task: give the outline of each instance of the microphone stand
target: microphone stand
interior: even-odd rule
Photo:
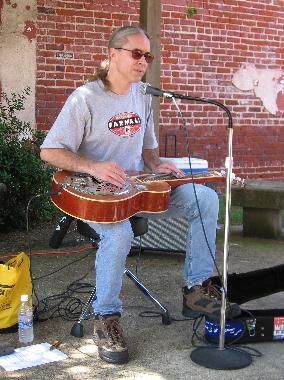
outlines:
[[[231,185],[233,177],[232,173],[233,163],[232,149],[233,131],[233,125],[231,112],[226,106],[219,102],[214,100],[189,96],[185,96],[170,92],[164,92],[163,96],[172,98],[176,106],[175,98],[183,99],[206,103],[212,104],[217,106],[225,111],[228,117],[228,155],[225,160],[226,178],[226,196],[225,217],[224,240],[223,274],[222,287],[222,296],[220,322],[219,346],[207,346],[199,347],[192,351],[191,356],[191,360],[196,363],[207,368],[227,370],[230,369],[238,369],[246,367],[251,364],[252,360],[250,355],[246,352],[236,348],[225,346],[225,333],[227,286],[227,262],[229,247],[230,208],[231,206]]]

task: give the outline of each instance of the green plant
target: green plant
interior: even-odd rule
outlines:
[[[192,17],[197,14],[197,10],[196,8],[192,6],[188,6],[186,11],[186,15],[189,17]]]
[[[24,227],[26,223],[26,211],[29,200],[35,195],[42,194],[46,194],[50,188],[52,169],[45,166],[41,160],[39,154],[39,147],[44,137],[44,133],[33,129],[29,123],[19,119],[18,112],[24,109],[24,105],[26,98],[30,93],[30,89],[26,88],[21,94],[12,93],[10,97],[5,93],[1,93],[0,108],[0,182],[6,185],[7,191],[2,197],[1,204],[0,229],[20,229]],[[41,220],[50,219],[54,212],[54,207],[50,202],[48,196],[43,196],[36,199],[32,202],[29,213],[31,224],[34,224]]]

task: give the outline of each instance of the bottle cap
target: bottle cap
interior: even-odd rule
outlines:
[[[21,301],[23,302],[28,301],[28,295],[24,294],[25,295],[21,295]]]

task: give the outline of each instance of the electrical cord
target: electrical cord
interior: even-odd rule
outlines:
[[[39,277],[33,278],[31,279],[34,281],[42,279],[50,276],[61,271],[62,270],[80,261],[90,256],[88,255],[86,255],[78,259],[74,260],[71,262],[59,268],[58,269],[46,274]]]
[[[219,270],[213,253],[208,241],[207,235],[205,229],[203,220],[197,195],[193,172],[192,168],[191,159],[190,149],[189,136],[188,130],[186,126],[186,122],[178,105],[174,97],[172,99],[178,111],[178,114],[182,122],[186,137],[185,139],[186,145],[186,149],[189,162],[189,169],[192,182],[195,199],[197,208],[204,237],[211,257],[214,263],[214,265],[220,279],[221,281],[221,275]]]
[[[73,289],[68,289],[64,292],[50,296],[45,298],[40,301],[37,307],[36,313],[36,320],[40,321],[44,321],[59,317],[65,320],[71,321],[75,321],[79,318],[86,303],[81,300],[81,298],[77,297],[75,293],[84,294],[90,294],[94,286],[88,283],[73,283]]]
[[[245,322],[240,319],[235,320],[241,322],[243,326],[243,330],[240,336],[235,339],[225,342],[224,348],[239,351],[245,351],[251,356],[257,357],[261,357],[262,353],[258,350],[252,347],[243,345],[237,344],[245,335],[247,328]],[[199,347],[213,347],[217,349],[220,347],[216,343],[212,343],[205,339],[205,335],[200,336],[198,330],[201,323],[206,317],[202,316],[195,319],[193,325],[193,332],[191,340],[191,345],[196,348]],[[253,319],[255,317],[248,311],[246,311]],[[202,344],[197,344],[196,341],[200,343]]]
[[[30,198],[27,205],[26,212],[26,229],[28,244],[28,255],[30,259],[30,274],[33,292],[37,303],[34,306],[34,321],[44,321],[51,318],[60,317],[66,320],[77,320],[81,313],[85,305],[76,295],[76,293],[82,294],[83,293],[90,293],[94,286],[87,283],[80,283],[79,281],[83,280],[93,269],[93,265],[91,268],[86,274],[69,285],[66,291],[56,295],[49,296],[41,300],[39,298],[36,292],[34,284],[35,281],[51,276],[76,263],[90,256],[87,254],[47,274],[37,277],[33,277],[32,272],[32,255],[29,221],[29,213],[32,202],[39,197],[54,195],[50,193],[38,194]],[[44,313],[47,317],[41,317]],[[93,246],[89,248],[93,249],[96,247]]]
[[[224,292],[225,297],[227,301],[229,309],[231,307],[229,301],[228,303],[228,298],[227,293],[224,287],[222,276],[220,272],[215,258],[209,243],[205,229],[203,220],[198,199],[196,189],[193,172],[192,168],[190,150],[189,135],[188,130],[186,126],[186,122],[178,105],[175,99],[175,97],[171,97],[172,100],[176,108],[177,108],[178,114],[182,122],[182,125],[184,129],[186,138],[185,137],[186,147],[187,153],[189,161],[189,167],[193,188],[195,198],[201,225],[205,241],[207,246],[215,268],[218,276],[220,280],[221,286]],[[232,127],[232,119],[229,111],[229,127]],[[228,111],[226,107],[221,104],[222,103],[217,102],[226,112]],[[217,104],[213,100],[212,104]],[[201,97],[199,101],[203,101]],[[204,99],[204,103],[206,100],[208,99]],[[196,98],[191,98],[194,99]]]
[[[81,298],[78,298],[77,294],[91,294],[92,290],[94,289],[94,285],[89,283],[81,282],[91,271],[95,268],[92,266],[90,270],[82,276],[67,286],[67,290],[61,293],[49,296],[39,301],[36,308],[36,312],[37,320],[41,321],[58,317],[60,317],[66,320],[73,321],[77,320],[82,313],[82,311],[87,304],[87,303],[82,301]],[[49,316],[46,317],[41,317],[42,314]]]
[[[186,122],[178,105],[175,99],[175,96],[172,96],[171,98],[177,110],[183,126],[185,133],[185,137],[187,154],[189,162],[189,166],[193,189],[199,216],[202,229],[203,233],[208,249],[221,284],[221,288],[229,309],[232,308],[228,300],[227,289],[225,289],[224,283],[215,258],[209,243],[205,229],[203,220],[197,195],[191,162],[190,145],[189,132],[186,126]],[[233,127],[232,116],[228,108],[221,103],[207,99],[181,96],[176,96],[182,99],[197,100],[206,103],[214,104],[221,108],[227,113],[228,117],[228,127],[229,129]],[[204,341],[204,339],[198,336],[197,331],[200,324],[203,318],[195,320],[193,324],[192,345],[194,342],[194,338],[198,338],[199,341]],[[242,336],[230,342],[230,345],[236,344],[241,338],[245,332],[246,328],[243,321],[243,332]],[[259,351],[249,347],[248,346],[247,350],[253,351],[255,356],[260,356],[262,355]],[[239,346],[238,350],[242,350],[241,346]],[[249,313],[247,309],[243,311]],[[252,352],[250,355],[253,356]]]
[[[63,255],[77,254],[82,252],[91,250],[96,247],[92,245],[92,246],[83,247],[75,250],[56,251],[45,251],[35,252],[31,252],[30,256],[36,256],[55,255]],[[0,256],[0,260],[3,259],[12,258],[10,257],[15,257],[19,254],[17,253],[10,253],[4,256]]]
[[[163,315],[163,313],[159,311],[149,310],[145,310],[137,314],[141,317],[146,318],[155,318],[162,317]],[[196,319],[192,318],[182,318],[180,319],[176,318],[172,318],[171,316],[171,321],[178,322],[189,321],[193,321]]]
[[[30,270],[34,294],[37,300],[37,305],[35,305],[34,317],[35,321],[45,321],[50,319],[59,317],[65,320],[72,321],[76,321],[81,316],[83,309],[88,305],[78,298],[77,294],[90,294],[94,288],[94,286],[88,283],[80,283],[93,269],[93,267],[84,275],[69,285],[65,292],[47,297],[39,301],[39,300],[34,288],[34,282],[52,275],[68,267],[73,264],[82,260],[90,255],[86,255],[73,261],[54,271],[39,277],[33,278],[31,269],[32,265],[30,265]],[[204,344],[209,345],[204,338],[199,335],[198,329],[204,317],[199,318],[184,318],[180,319],[176,318],[171,318],[171,320],[176,322],[193,321],[193,332],[191,340],[192,347],[196,346],[194,339],[196,339]],[[26,222],[28,238],[28,242],[30,261],[32,255],[30,234],[29,233],[29,209],[33,200],[41,196],[45,196],[46,194],[41,195],[36,195],[31,198],[28,203],[26,215],[27,220]],[[163,313],[151,310],[147,310],[139,313],[139,317],[161,317]],[[262,354],[257,350],[251,347],[237,346],[236,345],[235,350],[246,350],[252,356],[261,356]],[[195,195],[198,206],[199,213],[204,233],[206,235],[202,218],[199,207],[197,195],[195,190]],[[225,346],[230,347],[243,337],[244,331],[242,335]],[[212,256],[214,257],[208,243],[207,237],[206,237],[207,245]],[[136,264],[136,272],[140,258],[139,254]],[[191,161],[190,163],[191,174],[192,174]]]
[[[72,321],[77,321],[88,304],[82,301],[76,294],[91,294],[94,288],[94,285],[88,283],[80,282],[94,269],[93,267],[86,273],[78,279],[68,285],[66,291],[59,294],[52,295],[40,300],[39,300],[34,287],[34,282],[52,275],[88,257],[90,255],[86,255],[73,261],[54,271],[39,277],[35,278],[32,277],[31,264],[30,266],[30,270],[34,294],[37,300],[34,311],[34,320],[40,322],[59,317],[65,320]],[[204,316],[197,318],[184,318],[180,319],[176,318],[171,318],[171,321],[176,322],[193,321],[193,332],[191,340],[191,346],[196,347],[195,339],[207,346],[217,347],[217,345],[209,344],[204,338],[200,336],[198,330],[204,317]],[[246,326],[243,321],[244,330],[241,336],[225,345],[225,348],[229,347],[237,351],[246,351],[249,355],[259,357],[263,355],[260,352],[254,348],[247,346],[236,346],[232,348],[233,343],[234,344],[243,337]],[[36,195],[30,199],[27,208],[26,219],[27,217],[27,229],[29,249],[30,262],[32,262],[31,258],[32,254],[31,245],[31,241],[29,233],[29,208],[32,201],[42,195]],[[163,316],[161,312],[149,310],[145,310],[139,313],[139,317],[150,317],[154,318]],[[136,272],[140,258],[140,255],[139,255],[136,262]],[[246,311],[253,319],[254,317],[250,312]],[[195,192],[196,199],[198,203],[197,197]],[[93,357],[91,355],[85,354],[88,356]],[[80,349],[75,348],[80,352]],[[202,218],[200,213],[202,223]]]
[[[205,339],[205,334],[201,335],[199,331],[202,321],[206,321],[204,315],[196,318],[181,318],[183,319],[174,318],[170,319],[174,322],[180,322],[189,321],[193,322],[192,328],[193,332],[191,338],[191,346],[195,348],[200,347],[216,347],[217,350],[219,345],[212,343]],[[246,331],[246,326],[244,321],[238,320],[238,322],[241,321],[243,325],[243,330],[241,335],[237,338],[226,343],[224,347],[227,348],[233,349],[237,351],[245,351],[251,356],[257,357],[261,357],[262,353],[258,350],[252,347],[237,344],[237,342],[241,340],[244,336]],[[149,310],[146,310],[139,313],[139,316],[142,317],[156,318],[162,316],[161,312]],[[254,317],[250,312],[248,312],[249,316]]]

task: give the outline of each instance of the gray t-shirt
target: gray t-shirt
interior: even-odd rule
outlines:
[[[141,82],[133,83],[127,95],[117,95],[110,91],[105,91],[102,81],[93,81],[78,88],[70,95],[45,139],[41,148],[64,148],[87,158],[100,161],[113,160],[126,170],[142,170],[144,166],[142,155],[142,149],[153,149],[158,146],[154,131],[153,115],[150,95],[143,95],[140,91]]]

